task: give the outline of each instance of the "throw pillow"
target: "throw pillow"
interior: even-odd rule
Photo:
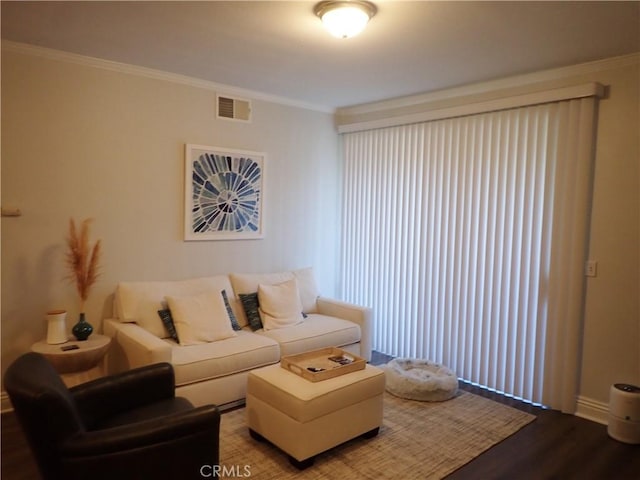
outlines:
[[[296,279],[304,313],[317,313],[317,305],[316,301],[319,296],[318,288],[315,281],[314,272],[312,267],[292,271]]]
[[[238,332],[241,328],[234,313],[232,309],[225,289],[224,288],[221,292],[227,313],[233,330]]]
[[[179,344],[179,339],[176,331],[174,322],[171,313],[170,309],[161,309],[163,310],[158,310],[158,314],[160,317],[171,338]]]
[[[169,338],[169,333],[156,312],[167,308],[165,296],[180,296],[195,295],[209,291],[214,291],[218,292],[224,289],[231,293],[231,285],[227,274],[218,276],[194,278],[185,280],[165,281],[119,282],[115,295],[115,313],[121,322],[133,322],[159,338]],[[229,300],[234,301],[231,294]]]
[[[260,312],[264,330],[270,330],[295,325],[303,321],[302,308],[296,280],[294,279],[275,285],[259,285],[258,290],[258,297]]]
[[[263,328],[263,327],[259,312],[259,307],[258,292],[253,292],[255,293],[241,294],[238,295],[242,304],[245,313],[250,327],[252,331],[255,331]]]
[[[167,302],[171,311],[178,337],[182,346],[206,343],[224,339],[237,335],[231,326],[222,295],[218,292],[209,291],[196,295],[183,297],[173,296],[167,296]]]

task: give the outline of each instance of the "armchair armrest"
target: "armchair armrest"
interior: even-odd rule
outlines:
[[[220,413],[215,405],[207,405],[184,412],[177,413],[156,419],[107,429],[78,434],[64,442],[58,452],[61,467],[60,478],[71,479],[111,479],[120,477],[133,478],[194,478],[202,466],[211,466],[219,464],[219,441]]]
[[[164,399],[173,398],[175,394],[175,378],[173,368],[169,363],[160,363],[142,367],[111,376],[104,377],[70,388],[71,393],[75,400],[79,411],[86,425],[92,425],[104,418]]]
[[[360,356],[370,362],[371,356],[371,326],[373,319],[373,312],[371,308],[357,305],[350,303],[320,296],[317,300],[317,305],[318,313],[335,317],[351,321],[359,325],[361,330],[360,351]]]
[[[116,320],[109,319],[105,321],[105,333],[112,336],[113,342],[108,356],[114,356],[119,357],[110,360],[110,372],[139,367],[151,364],[164,362],[171,363],[172,357],[171,345],[134,323],[122,323]],[[116,365],[115,369],[111,365]]]
[[[218,437],[220,414],[218,408],[214,405],[206,405],[181,412],[149,420],[111,428],[86,432],[73,436],[62,445],[60,453],[64,456],[77,456],[106,455],[110,453],[139,448],[156,444],[175,441],[180,438],[190,436],[197,432],[215,432],[215,437]]]

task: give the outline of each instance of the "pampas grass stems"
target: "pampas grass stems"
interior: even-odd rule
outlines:
[[[97,240],[92,249],[89,244],[89,227],[92,219],[85,219],[81,224],[79,232],[74,220],[70,218],[69,227],[69,234],[67,238],[67,243],[68,249],[66,257],[66,261],[69,271],[68,280],[75,284],[76,288],[81,300],[80,310],[83,314],[85,303],[89,295],[91,288],[95,283],[99,275],[99,265],[101,254],[101,240]]]

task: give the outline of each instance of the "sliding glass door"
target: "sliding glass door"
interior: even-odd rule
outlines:
[[[342,286],[344,299],[372,306],[375,313],[373,348],[395,356],[426,358],[446,364],[463,379],[527,400],[571,412],[575,407],[582,317],[583,263],[586,256],[595,107],[594,96],[522,106],[401,125],[344,133],[344,197],[342,251]]]

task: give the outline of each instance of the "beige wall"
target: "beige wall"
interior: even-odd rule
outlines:
[[[88,321],[99,328],[111,305],[107,300],[119,280],[176,279],[235,271],[260,272],[314,266],[321,293],[335,295],[335,267],[337,263],[338,191],[337,139],[331,114],[263,101],[253,100],[253,120],[250,124],[215,119],[215,90],[4,50],[2,58],[2,207],[20,207],[22,217],[2,217],[2,371],[10,361],[46,335],[43,314],[50,308],[64,308],[77,320],[78,304],[73,286],[64,281],[64,244],[69,218],[95,218],[91,237],[102,239],[104,252],[103,272],[87,306]],[[267,153],[265,198],[266,232],[265,239],[216,242],[183,242],[184,143],[258,151]]]
[[[215,91],[20,54],[4,52],[2,62],[2,205],[22,208],[23,217],[2,219],[2,365],[45,335],[43,312],[52,307],[68,308],[74,317],[78,308],[72,288],[63,281],[62,256],[68,218],[95,217],[94,237],[104,240],[104,273],[89,304],[89,319],[99,324],[105,301],[119,280],[179,278],[233,271],[266,271],[314,265],[323,294],[335,294],[339,207],[338,140],[329,114],[254,100],[254,120],[251,125],[215,120]],[[608,85],[608,97],[600,102],[589,257],[598,261],[598,276],[587,280],[580,395],[588,402],[607,404],[610,384],[618,382],[640,383],[640,70],[637,56],[630,59],[536,74],[475,86],[463,101],[491,98],[500,95],[595,81]],[[267,152],[267,236],[264,240],[235,242],[182,242],[182,191],[184,142]],[[463,89],[450,91],[452,100],[438,101],[439,107],[459,103]],[[354,111],[345,110],[337,118],[348,118]]]
[[[634,65],[605,71],[589,76],[609,86],[609,97],[600,102],[593,199],[590,245],[590,258],[598,260],[598,277],[588,278],[586,295],[581,396],[608,403],[610,384],[619,382],[640,385],[640,117],[640,68],[637,61]]]

